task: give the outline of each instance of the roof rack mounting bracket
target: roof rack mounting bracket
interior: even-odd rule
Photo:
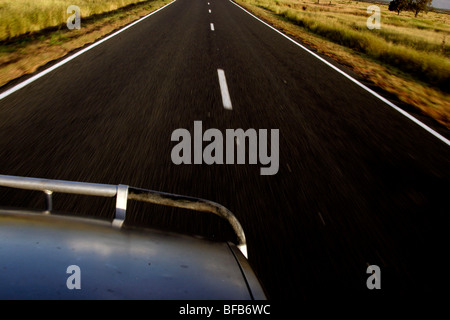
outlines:
[[[119,228],[123,225],[126,215],[127,204],[128,196],[128,186],[119,184],[117,187],[116,198],[116,208],[114,220],[112,221],[112,225]]]

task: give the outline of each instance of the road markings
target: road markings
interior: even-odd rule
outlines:
[[[377,98],[382,101],[395,110],[403,115],[446,144],[450,147],[450,140],[441,135],[411,115],[388,100],[366,86],[346,73],[330,63],[326,60],[291,38],[267,23],[233,1],[228,0],[233,4],[251,16],[290,41],[318,59],[342,75],[357,85]]]
[[[211,13],[211,10],[209,8],[208,12]]]
[[[210,23],[211,32],[212,31],[216,30],[214,28],[214,24],[212,23]]]
[[[177,1],[173,0],[173,1],[162,7],[154,11],[134,22],[112,34],[99,41],[95,42],[91,45],[84,49],[68,57],[56,64],[50,67],[26,80],[7,90],[0,94],[0,100],[19,90],[42,77],[65,64],[97,46],[106,41],[116,36],[122,32],[130,28],[140,22],[146,19],[156,13],[162,10]]]
[[[230,97],[227,84],[225,75],[224,70],[220,69],[217,70],[218,74],[219,82],[222,98],[224,108],[228,110],[232,110],[232,106]]]

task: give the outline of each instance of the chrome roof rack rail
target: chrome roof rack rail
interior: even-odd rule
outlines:
[[[52,200],[52,194],[56,192],[90,196],[111,197],[116,197],[116,210],[114,219],[112,223],[114,227],[121,227],[126,217],[127,200],[133,200],[167,206],[182,208],[195,211],[212,213],[228,221],[237,236],[238,241],[237,246],[246,258],[247,256],[247,248],[245,234],[239,222],[232,212],[220,204],[204,199],[173,194],[149,190],[135,188],[124,185],[118,185],[102,184],[35,178],[4,175],[0,175],[0,186],[21,189],[40,191],[44,192],[46,201],[46,212],[50,213],[53,207]]]

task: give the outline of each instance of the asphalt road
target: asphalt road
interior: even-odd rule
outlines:
[[[271,299],[315,298],[325,302],[329,299],[417,297],[435,295],[442,286],[449,241],[448,223],[450,184],[450,147],[328,66],[252,17],[228,0],[178,0],[171,5],[17,91],[0,100],[0,170],[2,174],[128,185],[204,198],[219,202],[235,213],[245,229],[249,246],[249,261],[262,281]],[[202,120],[203,129],[216,128],[225,134],[225,129],[279,129],[279,172],[274,175],[260,175],[261,164],[173,164],[170,153],[177,142],[171,141],[172,131],[183,127],[193,132],[194,120]],[[147,226],[175,226],[176,230],[186,229],[190,232],[211,231],[217,239],[227,234],[214,220],[193,220],[175,210],[150,216],[141,214],[144,208],[137,206],[127,223]],[[111,216],[113,205],[102,200],[68,199],[55,195],[55,208],[62,211],[89,211],[98,216]],[[26,205],[39,207],[42,203],[41,194],[1,190],[0,205]],[[378,265],[381,272],[381,290],[369,290],[366,285],[368,265]],[[233,110],[224,109],[217,69],[224,70]]]

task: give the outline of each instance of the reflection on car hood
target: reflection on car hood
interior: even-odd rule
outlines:
[[[0,299],[248,299],[265,297],[261,288],[245,259],[231,243],[214,242],[203,239],[151,230],[118,229],[111,227],[111,223],[90,219],[0,210]],[[67,273],[67,268],[72,265],[79,266],[80,289],[69,289],[66,282],[72,273]]]

